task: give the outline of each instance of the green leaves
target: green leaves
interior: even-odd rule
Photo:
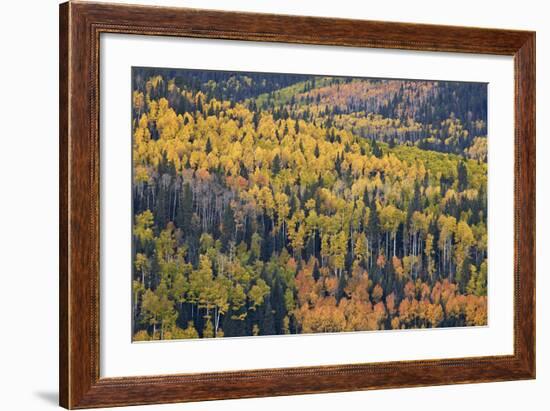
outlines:
[[[133,232],[134,236],[138,239],[143,246],[149,241],[153,240],[153,232],[152,228],[154,221],[153,214],[150,210],[146,210],[140,214],[136,215],[135,219],[135,223]]]
[[[270,293],[270,288],[263,279],[258,279],[255,285],[252,286],[248,294],[250,299],[252,303],[249,309],[254,310],[259,306],[263,304],[264,298]]]

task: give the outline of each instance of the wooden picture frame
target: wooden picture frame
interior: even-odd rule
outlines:
[[[68,2],[60,5],[60,353],[60,405],[69,409],[315,393],[528,379],[535,378],[535,32],[322,18],[198,10],[192,9]],[[309,367],[170,375],[146,377],[100,378],[99,367],[99,166],[99,53],[101,33],[110,33],[259,41],[446,52],[476,53],[513,56],[515,76],[515,149],[514,328],[514,354],[503,356]]]

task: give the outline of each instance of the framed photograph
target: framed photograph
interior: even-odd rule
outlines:
[[[71,2],[60,5],[60,405],[70,409],[527,379],[535,378],[535,32],[197,10],[193,9]]]

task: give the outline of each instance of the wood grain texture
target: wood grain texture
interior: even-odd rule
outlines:
[[[536,280],[535,276],[536,266],[536,183],[535,120],[536,104],[535,33],[530,37],[515,54],[516,95],[515,110],[516,147],[515,154],[516,167],[515,178],[515,225],[516,229],[515,244],[515,263],[516,283],[515,308],[516,312],[515,325],[516,346],[519,350],[516,354],[526,367],[530,367],[535,376],[535,298]]]
[[[68,88],[68,46],[68,3],[60,5],[59,28],[60,32],[59,43],[59,99],[60,103],[59,112],[59,176],[60,180],[59,197],[59,269],[60,273],[59,280],[59,301],[60,305],[59,318],[59,338],[60,342],[59,365],[59,398],[61,404],[69,404],[68,392],[65,388],[69,386],[68,335],[68,305],[69,301],[68,286],[68,211],[68,155],[67,150],[68,144],[68,109],[69,105]]]
[[[67,408],[84,408],[312,393],[526,379],[535,378],[535,36],[533,32],[335,19],[138,6],[70,2],[60,5],[60,404]],[[265,41],[342,46],[371,47],[428,51],[496,54],[514,56],[516,84],[515,119],[516,138],[515,157],[515,282],[514,354],[509,356],[293,368],[148,377],[100,378],[99,367],[99,112],[99,58],[100,34],[109,32],[148,35]]]

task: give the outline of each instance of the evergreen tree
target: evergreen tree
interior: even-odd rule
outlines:
[[[371,249],[371,256],[375,258],[378,255],[380,242],[380,222],[377,209],[376,208],[375,197],[374,194],[370,206],[370,210],[368,224],[368,232],[369,242]]]
[[[273,175],[278,175],[281,170],[281,162],[280,158],[278,154],[276,154],[274,158],[273,158],[271,170],[272,170]]]
[[[234,241],[235,230],[235,226],[234,213],[232,207],[228,204],[225,209],[223,216],[223,220],[222,224],[221,235],[222,250],[225,251],[229,250],[230,242]]]
[[[319,266],[317,262],[318,261],[315,261],[313,269],[313,271],[312,275],[315,281],[318,281],[320,277],[320,273]]]
[[[374,138],[371,143],[371,150],[373,155],[378,158],[382,158],[383,154],[382,151],[377,142]]]
[[[260,326],[260,335],[275,335],[275,321],[273,313],[273,309],[271,303],[270,298],[267,298],[265,302],[259,326]]]
[[[283,321],[286,314],[283,289],[280,278],[276,274],[275,280],[271,289],[271,294],[270,301],[272,302],[273,312],[274,328],[275,330],[274,334],[284,334],[283,330],[284,326]]]
[[[193,213],[193,193],[191,187],[189,183],[185,183],[183,189],[181,196],[180,206],[177,208],[176,215],[176,222],[177,226],[183,230],[185,236],[190,234],[191,224]]]
[[[458,191],[462,192],[463,191],[468,188],[468,171],[466,165],[463,161],[459,161],[457,167]]]

